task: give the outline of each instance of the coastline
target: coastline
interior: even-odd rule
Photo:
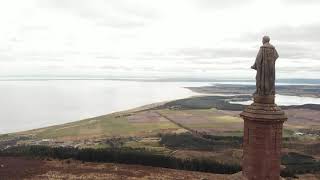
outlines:
[[[194,92],[208,94],[217,94],[238,95],[252,95],[255,91],[255,85],[245,84],[221,84],[217,83],[217,84],[211,86],[193,87],[187,87],[185,88],[189,89]],[[320,98],[320,85],[278,85],[276,91],[276,93],[280,95],[293,96],[303,97]]]
[[[0,128],[1,133],[15,132],[49,126],[72,122],[79,120],[127,110],[140,107],[145,105],[177,99],[189,97],[196,93],[182,87],[187,86],[200,86],[206,83],[187,83],[171,82],[167,83],[151,82],[123,81],[92,80],[88,81],[80,80],[69,80],[67,81],[0,81],[0,86],[5,87],[0,89],[0,105],[2,109],[0,114],[0,118],[5,120]]]
[[[0,133],[3,134],[8,134],[31,130],[44,128],[53,126],[57,126],[62,124],[66,124],[75,122],[96,117],[125,112],[131,112],[144,110],[158,107],[171,102],[176,101],[180,99],[188,99],[195,97],[218,96],[227,100],[232,103],[245,105],[250,103],[251,96],[248,92],[253,91],[252,86],[248,85],[233,85],[217,84],[210,86],[188,87],[181,87],[181,89],[186,89],[192,92],[182,95],[186,97],[181,97],[169,100],[160,101],[156,101],[153,103],[148,103],[131,107],[126,107],[121,110],[115,110],[110,112],[104,113],[99,113],[96,115],[87,115],[81,118],[69,118],[66,122],[62,122],[57,121],[55,122],[51,121],[51,123],[46,123],[40,126],[36,127],[32,127],[25,129],[18,130]],[[289,94],[294,96],[301,97],[307,99],[313,97],[316,92],[310,91],[310,87],[312,90],[318,86],[312,86],[305,89],[300,86],[299,92],[294,92],[298,90],[291,87],[291,91]],[[302,103],[297,105],[285,104],[289,106],[296,108],[309,108],[317,110],[319,109],[319,105],[312,103]],[[235,109],[240,110],[243,106],[239,106]],[[282,86],[282,88],[286,89],[290,88],[287,86]],[[299,98],[297,101],[303,102]],[[289,100],[295,97],[290,97]],[[288,102],[291,103],[296,103],[294,102]]]

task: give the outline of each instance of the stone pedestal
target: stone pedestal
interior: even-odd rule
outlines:
[[[254,102],[243,111],[240,115],[244,120],[243,156],[242,171],[244,177],[245,177],[249,180],[280,180],[280,166],[282,134],[283,123],[288,119],[285,114],[274,102],[274,96],[254,96]]]

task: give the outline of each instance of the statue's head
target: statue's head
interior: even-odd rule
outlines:
[[[268,36],[264,36],[262,39],[262,43],[264,44],[269,42],[270,41],[270,37]]]

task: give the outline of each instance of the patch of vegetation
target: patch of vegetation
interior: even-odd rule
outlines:
[[[302,163],[305,164],[314,163],[315,161],[315,159],[311,156],[298,153],[294,152],[290,152],[287,154],[282,156],[281,160],[283,165],[287,165],[298,164]]]
[[[240,166],[239,162],[232,161],[224,162],[209,158],[198,157],[191,159],[185,158],[171,157],[170,150],[182,150],[180,149],[203,151],[210,151],[215,152],[228,149],[240,149],[242,142],[242,137],[234,136],[223,136],[205,135],[197,136],[190,133],[182,133],[178,134],[159,134],[159,138],[155,137],[151,138],[113,138],[103,141],[104,146],[97,148],[84,148],[80,149],[76,148],[42,146],[13,146],[0,151],[0,155],[5,156],[28,156],[45,157],[61,159],[66,159],[71,158],[84,161],[111,162],[130,164],[137,164],[162,167],[177,169],[200,171],[218,173],[232,173],[240,170]],[[298,174],[313,173],[320,172],[320,161],[318,161],[311,156],[294,152],[290,152],[282,157],[282,164],[287,167],[281,172],[281,176],[286,177],[294,177]],[[285,147],[288,143],[296,148],[303,147],[303,143],[299,146],[300,141],[293,137],[286,137],[282,139]],[[319,148],[320,144],[312,144]],[[310,146],[305,149],[311,149]]]
[[[226,174],[232,174],[241,171],[241,167],[236,164],[224,164],[214,161],[206,159],[180,159],[175,157],[159,154],[143,149],[122,148],[120,149],[116,148],[96,149],[87,148],[87,149],[70,148],[60,147],[36,146],[16,146],[0,151],[0,155],[5,156],[26,156],[46,158],[68,159],[71,158],[78,160],[93,162],[109,162],[131,164],[136,164],[176,169],[207,172]]]
[[[175,130],[179,128],[179,127],[169,121],[150,122],[134,123],[129,122],[126,116],[122,116],[110,114],[110,115],[101,116],[84,120],[51,127],[45,128],[24,132],[24,134],[34,134],[35,138],[42,139],[48,139],[70,138],[74,138],[104,136],[130,136],[140,134],[156,134],[164,130]]]
[[[247,101],[252,99],[252,96],[246,95],[238,95],[236,96],[208,96],[194,97],[177,100],[169,102],[164,105],[157,108],[157,109],[161,108],[186,109],[206,109],[215,108],[219,110],[241,111],[245,109],[245,105],[239,104],[231,104],[230,101]],[[318,104],[305,104],[303,105],[279,106],[284,110],[291,109],[305,109],[316,110],[320,110],[320,105]]]
[[[242,143],[242,137],[222,136],[204,135],[200,137],[194,135],[190,133],[183,133],[181,134],[165,134],[161,135],[161,137],[160,144],[164,145],[164,146],[176,149],[180,149],[201,150],[214,150],[232,148],[240,148],[240,147]]]
[[[159,143],[160,138],[156,137],[115,137],[113,138],[109,138],[104,140],[96,146],[93,148],[125,148],[140,149],[144,149],[163,154],[168,154],[172,151],[163,146]]]
[[[194,87],[190,87],[188,88],[196,92],[210,94],[208,93],[217,94],[252,94],[255,90],[256,89],[255,85],[248,85],[242,84],[244,85],[238,84],[216,84],[213,86]],[[309,86],[303,85],[277,85],[277,90],[276,88],[277,93],[282,95],[299,96],[315,97],[319,97],[320,92],[319,85],[307,85]]]
[[[283,174],[285,174],[288,176],[293,176],[297,174],[301,174],[310,173],[320,172],[320,161],[318,161],[311,156],[306,155],[294,152],[291,152],[287,154],[282,156],[281,160],[283,165],[287,166],[286,167],[283,171]]]
[[[314,155],[319,156],[320,154],[320,143],[319,141],[315,141],[310,143],[306,143],[306,141],[302,139],[302,140],[299,138],[284,138],[282,145],[283,148],[286,148],[297,151],[304,153],[308,155]]]
[[[11,136],[8,134],[1,134],[0,137],[0,139],[5,139]]]
[[[237,123],[241,122],[242,124],[243,120],[243,119],[239,117],[229,116],[225,115],[223,116],[218,116],[213,118],[212,120],[215,120],[213,121],[226,124],[231,123]]]
[[[227,101],[229,101],[231,97],[221,96],[203,96],[199,97],[195,97],[177,100],[166,103],[163,107],[167,108],[174,107],[179,107],[182,109],[208,109],[215,108],[220,110],[224,110],[239,111],[244,109],[244,105],[238,104],[231,104]],[[243,98],[247,99],[247,98],[251,99],[251,97],[247,96],[237,96],[231,98]]]
[[[242,137],[232,136],[224,136],[204,135],[200,137],[195,136],[189,133],[182,134],[167,134],[161,135],[161,139],[160,143],[168,147],[175,149],[205,150],[213,150],[211,151],[220,150],[225,150],[231,148],[240,149],[242,142]],[[286,167],[281,173],[281,177],[295,177],[295,175],[300,174],[320,172],[320,161],[318,161],[311,156],[298,153],[290,152],[282,157],[282,165],[285,165]],[[288,143],[292,144],[293,146],[297,146],[297,138],[291,137],[283,137],[284,147]],[[308,147],[305,149],[312,149],[312,147]],[[319,149],[320,144],[317,144]]]
[[[26,136],[17,136],[11,135],[5,134],[7,135],[1,135],[0,140],[0,149],[6,148],[7,146],[11,146],[15,145],[20,141],[25,141],[30,139],[30,137]]]
[[[292,137],[295,133],[296,132],[290,129],[284,128],[283,129],[283,137]]]
[[[303,150],[304,153],[314,155],[320,155],[320,143],[318,140],[318,143],[311,144],[305,145],[304,149]]]

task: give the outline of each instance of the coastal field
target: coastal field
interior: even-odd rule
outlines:
[[[240,167],[242,156],[242,136],[243,121],[238,115],[245,106],[240,104],[233,104],[229,101],[241,101],[250,99],[249,95],[236,95],[234,96],[199,96],[146,106],[130,110],[105,115],[65,124],[21,132],[0,135],[0,148],[10,153],[10,148],[22,146],[40,146],[84,149],[89,148],[103,151],[110,149],[133,151],[146,151],[157,156],[170,157],[185,160],[200,160],[205,159],[216,163],[220,166]],[[307,177],[311,172],[313,179],[320,171],[320,113],[318,105],[300,105],[298,106],[282,106],[288,116],[288,121],[284,123],[283,139],[282,164],[284,168],[283,177],[297,177],[302,176]],[[210,172],[223,173],[216,169]],[[190,170],[190,167],[183,167],[182,169]],[[137,160],[137,164],[146,162]]]

